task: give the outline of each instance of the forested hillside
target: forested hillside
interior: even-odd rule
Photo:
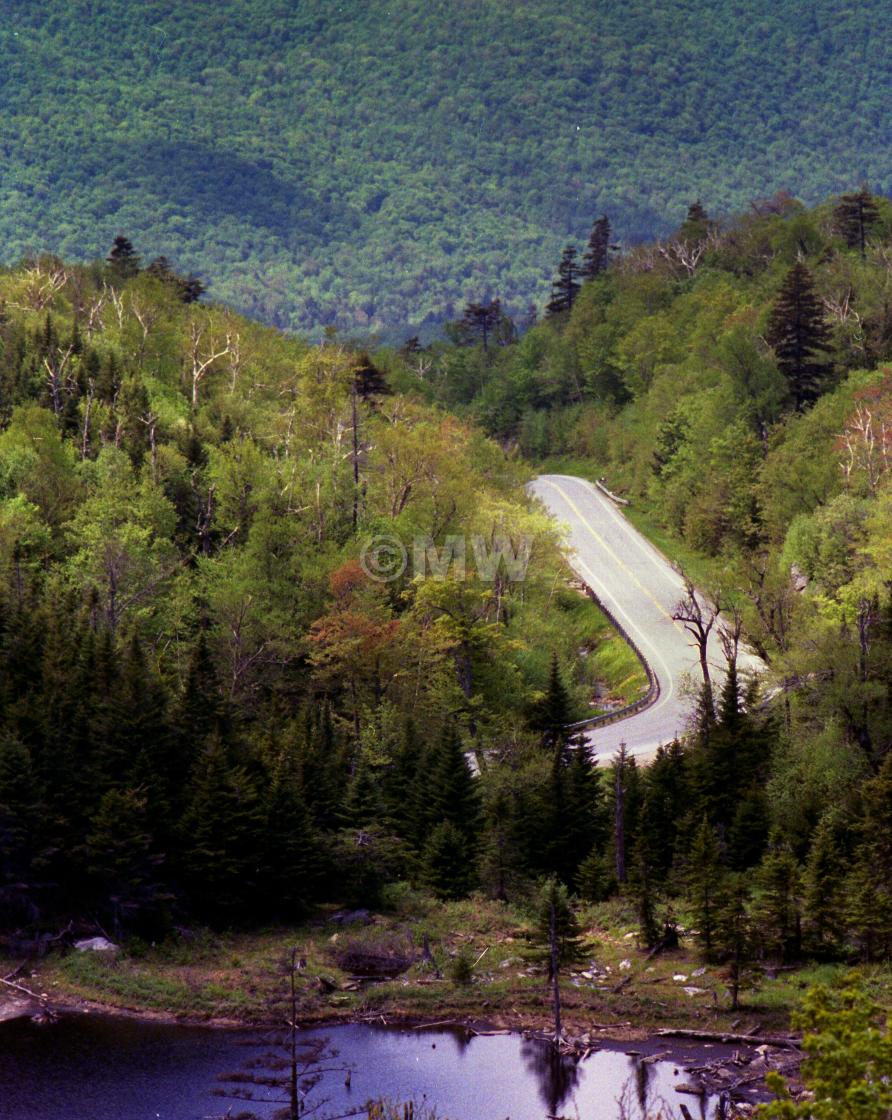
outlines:
[[[50,257],[0,275],[0,926],[33,935],[64,916],[126,933],[161,935],[186,918],[245,925],[294,917],[320,898],[374,903],[383,884],[408,877],[449,898],[479,884],[503,893],[508,883],[561,865],[569,877],[604,828],[596,783],[586,760],[557,768],[541,744],[543,731],[588,711],[596,692],[629,698],[642,683],[636,662],[589,601],[567,584],[553,528],[524,498],[525,472],[475,429],[397,389],[409,376],[395,361],[389,373],[355,350],[334,346],[314,348],[220,310],[192,303],[174,276],[141,273],[123,250],[108,266],[69,267]],[[380,535],[406,544],[466,535],[465,567],[425,581],[416,561],[380,580],[363,542]],[[512,575],[496,554],[501,540],[530,560]],[[473,782],[466,752],[492,760],[486,782]],[[555,789],[575,813],[556,821]]]
[[[409,356],[428,395],[473,414],[490,433],[535,459],[607,480],[632,500],[628,514],[694,568],[733,632],[738,626],[768,665],[761,692],[741,710],[733,682],[719,698],[702,688],[693,734],[685,752],[669,752],[627,786],[624,846],[634,853],[639,896],[677,899],[684,883],[700,929],[725,938],[725,952],[768,937],[776,955],[857,951],[868,958],[890,952],[892,936],[892,433],[892,206],[862,190],[811,211],[784,194],[731,221],[716,223],[698,206],[674,235],[607,262],[587,281],[565,259],[548,318],[517,341],[482,343],[479,326],[485,310],[472,306],[451,333],[460,345],[436,345]]]
[[[734,989],[749,959],[886,958],[892,949],[892,433],[891,204],[862,191],[811,211],[785,194],[721,225],[696,206],[672,238],[617,256],[591,250],[585,282],[566,253],[546,320],[518,338],[500,306],[474,302],[448,330],[451,342],[368,353],[331,343],[316,348],[193,300],[194,292],[165,269],[141,270],[122,245],[106,265],[66,266],[50,256],[1,275],[0,386],[4,410],[0,446],[0,874],[8,924],[32,935],[62,915],[158,938],[185,920],[220,926],[292,919],[320,900],[378,904],[387,885],[406,881],[440,898],[528,899],[543,876],[592,903],[616,897],[637,910],[642,945],[673,944],[679,921],[694,929],[705,957],[731,963]],[[629,699],[642,682],[593,607],[567,584],[553,528],[522,494],[533,460],[562,455],[630,494],[630,512],[692,561],[731,633],[753,644],[768,665],[763,682],[738,678],[732,639],[723,687],[695,686],[689,739],[665,746],[646,770],[621,754],[599,769],[567,729],[605,683]],[[384,533],[396,545],[460,534],[532,544],[525,580],[469,562],[467,577],[422,578],[410,568],[379,580],[363,546]]]
[[[698,195],[715,211],[735,209],[787,185],[812,202],[865,180],[882,193],[891,189],[885,146],[892,14],[885,3],[795,5],[672,2],[627,4],[548,0],[420,3],[414,0],[285,3],[280,0],[175,4],[86,0],[80,3],[4,4],[0,41],[0,145],[0,253],[7,262],[47,248],[69,259],[101,258],[117,232],[129,235],[143,253],[165,253],[181,270],[200,272],[216,299],[282,327],[360,331],[422,327],[453,317],[467,299],[499,294],[515,314],[545,294],[551,263],[568,237],[581,237],[604,210],[625,243],[670,230]]]

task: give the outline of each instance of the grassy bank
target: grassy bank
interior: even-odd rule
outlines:
[[[364,925],[340,927],[325,914],[298,928],[217,935],[205,933],[154,947],[135,943],[116,954],[74,953],[50,958],[24,974],[22,982],[61,1005],[101,1005],[108,1008],[203,1021],[262,1022],[270,997],[282,985],[282,962],[293,944],[307,962],[299,977],[301,1015],[307,1023],[381,1016],[388,1021],[476,1020],[507,1027],[534,1027],[548,1024],[550,1009],[541,948],[534,943],[531,919],[522,910],[478,897],[445,905],[408,890],[394,891],[391,908]],[[563,979],[564,1020],[570,1032],[602,1026],[607,1035],[641,1037],[663,1027],[694,1026],[709,1030],[756,1028],[765,1033],[785,1029],[805,987],[838,971],[836,966],[808,966],[796,971],[757,971],[743,993],[741,1010],[731,1012],[722,968],[703,964],[691,939],[683,937],[680,949],[650,958],[638,948],[633,912],[622,900],[584,908],[580,915],[584,935],[581,960]],[[355,981],[355,970],[385,959],[409,963],[395,978],[372,984]],[[880,992],[888,990],[889,970],[877,968],[868,977]],[[461,983],[459,960],[471,964],[471,982]]]

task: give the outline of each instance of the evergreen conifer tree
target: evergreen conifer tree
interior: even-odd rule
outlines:
[[[421,859],[421,878],[424,885],[438,897],[446,899],[460,898],[466,895],[475,882],[474,853],[466,833],[450,820],[445,819],[434,826],[422,850]]]
[[[840,234],[848,247],[859,249],[861,256],[865,256],[866,240],[869,229],[879,220],[879,210],[873,196],[865,184],[857,193],[841,196],[833,212],[833,223],[835,231]]]
[[[709,232],[710,226],[709,216],[699,198],[689,205],[686,217],[680,229],[680,237],[687,242],[698,242],[703,240]]]
[[[609,261],[611,231],[609,219],[604,214],[595,222],[590,235],[580,274],[584,281],[591,280],[595,278],[607,269]]]
[[[848,862],[842,817],[837,807],[831,807],[822,816],[813,834],[803,876],[803,905],[808,941],[817,952],[831,951],[839,946],[844,932],[845,901],[844,894],[845,875]]]
[[[529,720],[530,726],[535,730],[542,732],[544,744],[559,753],[565,749],[570,733],[568,727],[572,714],[569,694],[562,680],[557,653],[553,651],[550,667],[547,690],[543,698],[532,707]]]
[[[727,877],[718,898],[718,904],[715,910],[715,917],[713,939],[717,954],[727,962],[728,984],[732,1012],[739,1009],[739,994],[743,979],[745,966],[750,959],[754,950],[753,932],[749,909],[749,893],[744,875],[732,874]]]
[[[277,761],[262,797],[262,848],[259,897],[274,918],[287,920],[302,916],[319,894],[322,857],[319,840],[304,799],[300,781],[299,763],[293,748],[285,750]]]
[[[759,890],[754,910],[754,918],[767,952],[786,962],[797,959],[801,949],[801,871],[795,858],[785,843],[774,840],[758,869],[756,880]]]
[[[779,369],[787,381],[796,410],[801,412],[821,395],[830,372],[830,364],[826,355],[831,336],[811,275],[803,263],[797,262],[786,276],[770,315],[766,337],[776,354]]]
[[[140,267],[140,259],[131,242],[126,236],[119,234],[115,238],[107,259],[110,270],[115,278],[120,281],[130,279],[138,274]]]
[[[580,271],[576,261],[577,251],[574,246],[568,244],[563,251],[559,266],[557,279],[553,282],[551,297],[546,307],[546,315],[551,317],[571,311],[581,286],[579,281]]]
[[[232,763],[219,734],[213,734],[200,757],[192,784],[193,796],[181,823],[179,841],[184,874],[191,898],[200,914],[211,919],[237,920],[255,900],[261,875],[263,808],[254,781],[245,769]]]
[[[715,832],[705,816],[694,837],[688,859],[687,887],[698,931],[698,939],[707,960],[714,958],[716,922],[724,873],[721,863],[719,848]]]
[[[501,301],[496,298],[477,303],[469,302],[465,307],[462,318],[459,323],[460,330],[463,336],[472,342],[478,340],[482,343],[484,352],[488,352],[490,343],[502,317]]]

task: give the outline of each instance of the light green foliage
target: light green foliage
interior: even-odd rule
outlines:
[[[757,1109],[757,1115],[765,1120],[885,1120],[892,1109],[892,1042],[884,1014],[864,990],[853,981],[838,990],[821,986],[811,989],[803,1000],[802,1010],[794,1016],[794,1024],[804,1031],[803,1046],[808,1056],[803,1068],[803,1076],[810,1097],[798,1103],[791,1100],[781,1077],[773,1073],[769,1083],[778,1095],[778,1100]]]

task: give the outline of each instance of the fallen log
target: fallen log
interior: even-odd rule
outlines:
[[[26,987],[22,985],[6,979],[0,979],[0,983],[19,992],[40,1003],[46,1003],[46,997],[34,992]],[[16,975],[14,973],[10,975]]]
[[[801,1049],[801,1039],[784,1036],[755,1036],[744,1034],[721,1032],[715,1032],[691,1029],[673,1028],[658,1030],[657,1035],[661,1037],[676,1037],[708,1042],[737,1043],[749,1046],[766,1045],[780,1048]]]

